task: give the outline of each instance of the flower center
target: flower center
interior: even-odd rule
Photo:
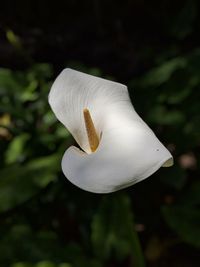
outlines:
[[[93,153],[97,148],[99,144],[99,138],[96,131],[91,115],[88,109],[86,108],[84,108],[83,112],[85,125],[87,134],[90,147],[90,148]]]

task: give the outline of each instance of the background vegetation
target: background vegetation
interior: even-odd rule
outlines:
[[[144,266],[155,267],[197,267],[200,263],[200,106],[200,44],[199,40],[200,24],[200,2],[196,0],[173,1],[167,0],[160,1],[128,0],[123,1],[105,0],[25,1],[12,1],[8,0],[1,3],[0,16],[0,195],[0,267],[140,267]],[[117,193],[106,195],[97,195],[85,192],[70,184],[61,172],[60,160],[66,148],[74,142],[71,136],[55,118],[46,100],[52,81],[64,67],[70,67],[127,84],[136,110],[171,151],[175,159],[174,168],[161,169],[150,178],[132,187]],[[138,241],[138,237],[141,243],[142,253]]]

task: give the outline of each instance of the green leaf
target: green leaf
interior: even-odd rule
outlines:
[[[19,161],[24,158],[25,154],[24,156],[23,150],[24,152],[24,147],[26,143],[30,137],[30,135],[24,133],[14,138],[10,143],[5,154],[5,162],[8,164],[15,163],[13,162]]]
[[[57,266],[59,267],[72,267],[72,265],[68,263],[62,263]]]
[[[59,161],[60,157],[57,154],[49,156],[40,158],[31,161],[27,164],[22,165],[12,164],[5,168],[0,171],[0,212],[2,212],[12,208],[17,205],[21,204],[29,199],[37,193],[43,188],[47,186],[48,184],[56,179],[56,173],[59,168]]]
[[[165,106],[161,105],[156,105],[150,112],[149,110],[148,120],[151,122],[162,125],[175,125],[180,124],[185,121],[185,117],[183,113],[181,111],[177,110],[167,110]]]
[[[7,38],[11,45],[12,45],[17,49],[21,49],[22,47],[21,41],[19,37],[11,30],[7,30],[6,35]]]
[[[176,70],[181,69],[186,67],[187,63],[186,59],[181,57],[178,57],[171,60],[167,61],[163,63],[159,66],[153,69],[146,74],[142,79],[142,84],[144,87],[153,86],[157,87],[166,82],[170,79],[171,76]]]
[[[43,261],[41,262],[40,262],[34,265],[36,266],[33,267],[55,267],[57,266],[53,263],[49,261]]]
[[[33,267],[33,265],[29,263],[21,262],[17,262],[19,263],[15,263],[10,266],[11,267]]]

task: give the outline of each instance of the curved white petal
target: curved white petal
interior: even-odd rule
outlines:
[[[49,101],[52,108],[57,117],[67,128],[72,134],[80,146],[87,154],[75,147],[71,147],[65,152],[62,162],[62,169],[65,175],[72,183],[85,190],[98,193],[109,193],[126,187],[136,183],[146,178],[152,174],[163,165],[165,167],[173,165],[173,159],[171,154],[159,141],[152,131],[138,115],[131,104],[126,86],[72,70],[66,68],[58,77],[53,85],[49,95]],[[91,153],[84,123],[83,112],[83,108],[88,108],[91,113],[98,135],[102,135],[99,146],[95,152]]]
[[[166,161],[170,166],[174,163],[171,155],[165,147],[158,140],[151,130],[148,130],[139,124],[132,128],[112,130],[105,133],[102,137],[100,145],[95,153],[89,154],[84,153],[75,147],[70,147],[65,153],[62,160],[62,169],[66,177],[75,185],[87,191],[98,193],[107,193],[116,191],[134,184],[148,177],[161,167]]]
[[[71,133],[82,149],[88,153],[90,153],[90,149],[84,123],[83,114],[83,109],[88,108],[92,115],[98,135],[100,135],[102,131],[105,116],[112,106],[118,105],[121,102],[125,101],[129,103],[129,98],[127,88],[125,85],[110,81],[80,72],[70,69],[64,69],[53,84],[49,96],[49,102],[52,109],[57,117]]]

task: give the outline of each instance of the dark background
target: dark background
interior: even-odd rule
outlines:
[[[199,39],[200,25],[200,4],[198,0],[150,1],[138,0],[116,1],[112,0],[60,1],[7,1],[1,1],[0,16],[0,189],[0,266],[23,267],[140,267],[144,266],[155,267],[198,267],[200,263],[200,179],[199,175],[200,155],[200,47]],[[85,192],[70,184],[61,172],[60,161],[65,150],[75,141],[56,119],[49,107],[47,97],[52,81],[65,66],[126,84],[136,110],[173,154],[176,163],[172,168],[162,169],[146,180],[120,192],[107,195],[97,195]],[[141,244],[141,250],[138,241],[138,236]]]

